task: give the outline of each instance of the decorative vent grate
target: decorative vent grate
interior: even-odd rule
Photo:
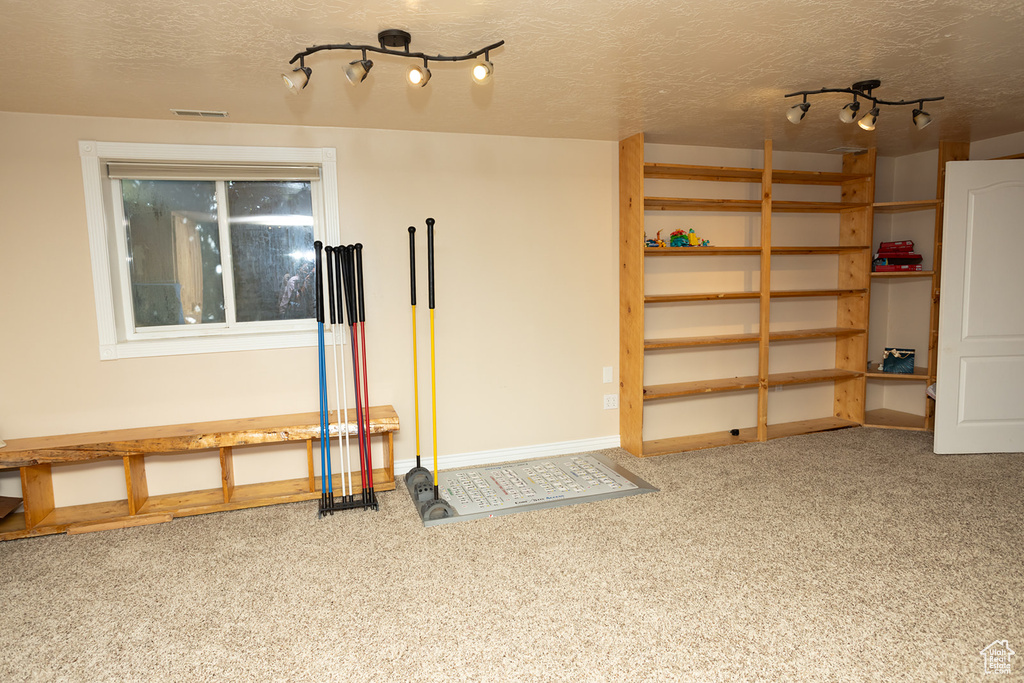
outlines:
[[[186,109],[171,109],[171,112],[176,116],[194,118],[228,118],[228,112],[224,111],[184,110]]]

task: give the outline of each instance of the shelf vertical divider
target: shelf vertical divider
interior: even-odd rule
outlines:
[[[842,182],[841,201],[865,203],[865,207],[845,210],[840,214],[839,245],[866,247],[858,251],[838,255],[838,288],[864,290],[863,293],[843,295],[837,299],[837,327],[867,329],[869,319],[871,256],[876,149],[872,148],[862,153],[845,154],[843,158],[843,173],[863,174],[867,177]],[[861,373],[856,376],[836,381],[834,395],[834,416],[863,424],[865,420],[865,399],[866,381],[863,374],[867,368],[867,335],[863,333],[836,339],[836,368]]]
[[[55,510],[51,464],[37,464],[20,467],[20,473],[24,511],[25,524],[28,529],[36,526]]]
[[[639,133],[620,142],[619,155],[619,183],[620,237],[619,247],[620,269],[619,295],[620,301],[620,338],[619,351],[620,395],[619,410],[621,447],[637,457],[643,456],[644,301],[644,133]]]
[[[770,321],[770,312],[771,232],[772,202],[772,140],[766,139],[764,145],[764,157],[762,170],[761,193],[760,268],[758,386],[757,409],[757,441],[767,441],[768,397],[768,389]]]
[[[145,456],[140,453],[123,456],[129,514],[134,515],[139,514],[149,497],[145,466]]]
[[[930,384],[936,382],[938,337],[938,323],[939,309],[944,218],[944,194],[946,163],[952,161],[969,160],[970,142],[939,141],[936,198],[938,202],[935,211],[935,219],[930,318],[929,330],[928,368],[929,376],[927,382]],[[926,400],[925,420],[927,430],[934,430],[934,401]]]
[[[233,453],[231,445],[219,448],[223,497],[224,503],[230,503],[235,488],[235,484],[233,462]]]

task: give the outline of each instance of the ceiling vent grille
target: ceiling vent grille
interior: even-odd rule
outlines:
[[[224,111],[189,110],[186,109],[171,109],[171,111],[175,116],[191,118],[207,118],[222,119],[228,117],[228,112]]]

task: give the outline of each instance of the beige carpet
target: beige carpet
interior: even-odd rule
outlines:
[[[348,512],[318,521],[313,502],[190,518],[134,529],[0,543],[0,680],[293,681],[664,681],[668,680],[933,681],[983,679],[982,649],[999,638],[1021,653],[1012,660],[1013,675],[987,678],[1018,681],[1024,671],[1024,455],[934,456],[930,434],[860,428],[639,461],[619,450],[604,452],[662,491],[646,495],[424,528],[403,488],[382,495],[380,512]]]

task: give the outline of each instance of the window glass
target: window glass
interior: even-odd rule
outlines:
[[[218,223],[216,182],[203,181],[125,180],[121,183],[124,211],[134,324],[136,328],[144,327],[225,322],[225,311]]]
[[[314,317],[313,250],[314,228],[311,186],[310,182],[276,181],[228,181],[227,194],[236,318],[240,322],[265,321]]]

